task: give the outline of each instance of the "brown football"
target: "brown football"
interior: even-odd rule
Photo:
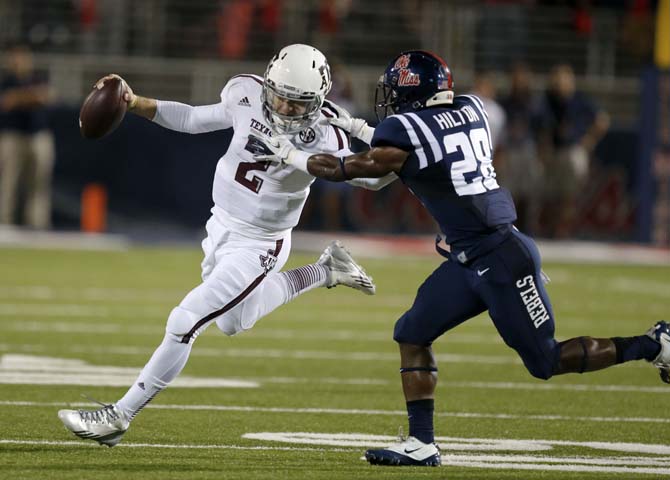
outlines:
[[[123,83],[121,79],[114,77],[105,81],[103,86],[99,90],[96,86],[85,100],[80,111],[79,122],[81,135],[86,138],[93,139],[97,139],[101,138],[115,130],[123,119],[127,109],[127,104],[123,97]]]

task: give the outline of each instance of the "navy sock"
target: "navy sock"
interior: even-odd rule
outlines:
[[[409,435],[414,437],[424,443],[430,443],[434,442],[434,432],[433,421],[434,403],[433,399],[420,400],[410,401],[406,403],[409,423]]]
[[[650,361],[656,358],[661,349],[661,345],[646,335],[631,337],[614,337],[612,340],[616,347],[617,364],[634,360],[639,360],[644,359]]]

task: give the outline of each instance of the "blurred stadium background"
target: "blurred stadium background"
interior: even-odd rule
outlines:
[[[417,287],[441,259],[432,248],[433,223],[400,184],[376,193],[317,182],[295,234],[289,268],[311,262],[329,239],[342,237],[377,281],[378,294],[369,298],[349,289],[319,289],[275,311],[247,334],[224,338],[215,328],[200,337],[184,374],[140,415],[118,449],[94,448],[65,431],[55,415],[59,408],[84,406],[80,392],[105,402],[120,398],[161,338],[170,309],[199,281],[200,243],[210,208],[213,171],[229,140],[228,131],[192,136],[169,131],[130,114],[113,134],[96,142],[80,137],[77,113],[95,80],[112,71],[125,76],[137,94],[197,104],[215,103],[226,80],[237,73],[262,73],[272,53],[287,43],[304,42],[317,46],[329,57],[334,71],[333,98],[373,122],[374,86],[387,61],[401,50],[422,47],[442,54],[454,72],[457,90],[489,96],[490,113],[500,119],[495,164],[503,184],[511,188],[520,207],[520,227],[540,238],[559,338],[639,334],[667,315],[670,283],[670,0],[480,0],[0,0],[0,58],[8,61],[17,42],[30,47],[38,76],[48,79],[52,99],[42,119],[54,133],[55,158],[46,228],[28,226],[18,207],[0,230],[0,415],[0,479],[120,478],[267,479],[407,479],[407,472],[374,468],[359,460],[364,447],[387,443],[406,418],[397,372],[397,347],[391,339],[394,322],[412,302]],[[525,478],[560,479],[667,478],[670,471],[666,386],[644,361],[585,376],[564,375],[547,383],[531,378],[483,314],[436,341],[440,372],[436,427],[444,453],[445,468],[411,473],[413,478],[506,479]],[[557,99],[552,84],[570,85],[573,73],[579,95],[570,109]],[[5,61],[0,82],[0,136],[8,131],[6,84],[8,65]],[[245,382],[249,388],[225,388],[228,383]]]
[[[215,163],[227,146],[228,132],[191,136],[167,131],[129,114],[115,133],[100,141],[83,140],[78,133],[78,109],[96,79],[111,71],[122,74],[139,95],[197,104],[215,103],[226,80],[239,72],[262,74],[271,54],[287,43],[308,42],[324,51],[333,65],[335,85],[331,97],[373,122],[373,97],[376,80],[389,58],[405,48],[425,48],[442,54],[454,73],[458,92],[476,91],[507,108],[507,123],[501,123],[496,162],[502,182],[512,189],[520,205],[522,228],[537,236],[645,243],[667,248],[670,236],[669,152],[668,19],[657,16],[658,2],[647,0],[587,1],[493,0],[471,1],[410,0],[400,1],[373,0],[0,0],[0,51],[19,41],[33,49],[36,70],[46,75],[55,100],[48,108],[48,123],[55,135],[56,155],[52,187],[51,223],[55,231],[74,231],[82,227],[82,193],[92,185],[102,186],[103,194],[83,206],[96,210],[95,199],[107,205],[105,218],[84,227],[147,241],[196,240],[211,206],[210,190]],[[435,226],[400,184],[376,194],[317,182],[298,229],[401,234],[432,234]],[[557,134],[547,122],[545,104],[555,66],[568,64],[576,74],[576,85],[589,109],[568,120],[576,138],[590,128],[594,112],[607,114],[609,126],[588,154],[590,167],[585,178],[577,178],[569,199],[557,201],[551,196],[552,156],[566,162],[548,138]],[[511,73],[522,65],[528,74],[528,93],[535,117],[516,118]],[[531,143],[531,159],[519,164],[518,138]],[[15,238],[16,230],[4,228],[4,238]],[[26,223],[16,211],[13,222]]]

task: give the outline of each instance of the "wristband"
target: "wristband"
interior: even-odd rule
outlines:
[[[339,160],[339,165],[343,176],[345,180],[349,180],[349,178],[345,170],[345,164],[344,166],[345,161],[345,157],[340,157]]]
[[[295,168],[304,172],[309,173],[307,169],[307,162],[309,158],[312,154],[307,152],[301,151],[296,149],[292,149],[286,158],[285,163],[294,167]]]

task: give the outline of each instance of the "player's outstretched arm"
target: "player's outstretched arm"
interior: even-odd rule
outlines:
[[[327,154],[319,154],[311,155],[307,160],[306,166],[307,172],[317,177],[336,182],[359,178],[380,178],[392,173],[399,172],[409,153],[394,147],[376,147],[366,151],[340,158]]]
[[[369,150],[344,157],[339,157],[329,154],[321,153],[313,154],[300,150],[293,145],[287,136],[270,136],[260,134],[256,136],[273,153],[267,154],[254,155],[254,159],[258,161],[268,161],[286,164],[308,173],[318,178],[339,182],[359,178],[380,178],[392,173],[399,173],[410,152],[390,146],[375,147]]]
[[[230,128],[232,123],[229,113],[223,102],[215,104],[202,106],[194,106],[172,101],[162,101],[155,99],[136,95],[124,79],[117,74],[110,74],[100,79],[95,85],[99,88],[106,81],[112,78],[118,78],[123,82],[124,90],[123,98],[128,104],[128,111],[148,119],[168,129],[186,133],[202,133]]]

